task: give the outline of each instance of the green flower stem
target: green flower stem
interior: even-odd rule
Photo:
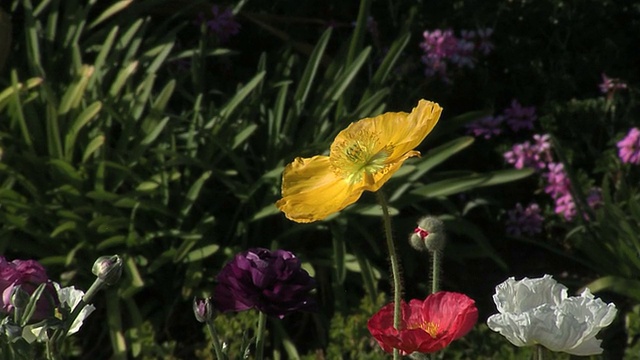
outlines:
[[[431,294],[435,293],[439,291],[439,284],[440,264],[441,251],[436,249],[436,251],[432,251],[432,283]]]
[[[207,326],[211,336],[215,354],[217,359],[223,360],[227,358],[226,357],[222,350],[222,349],[217,332],[215,326],[213,319],[210,319],[206,321]]]
[[[382,209],[383,215],[383,222],[391,266],[393,279],[394,297],[394,323],[393,321],[394,328],[399,330],[401,326],[401,314],[402,286],[399,262],[392,235],[391,222],[387,202],[381,191],[376,192],[377,199]],[[393,356],[393,360],[399,360],[401,357],[398,349],[394,349]]]
[[[256,336],[256,360],[263,360],[264,345],[265,335],[266,329],[267,315],[263,312],[259,312],[258,326]]]
[[[539,345],[537,345],[535,355],[534,355],[536,360],[544,360],[545,358],[545,349],[543,346]]]

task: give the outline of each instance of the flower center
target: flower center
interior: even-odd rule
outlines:
[[[433,338],[437,337],[439,325],[436,323],[427,321],[423,321],[419,323],[417,323],[409,324],[408,328],[409,330],[420,329],[424,330],[427,333]]]
[[[366,131],[361,131],[350,136],[345,140],[335,145],[332,149],[330,156],[330,160],[333,170],[336,174],[344,179],[350,184],[355,184],[360,182],[364,179],[371,185],[374,181],[372,175],[380,171],[386,171],[387,167],[386,160],[391,154],[393,149],[393,145],[388,145],[377,151],[380,147],[378,145],[379,140],[376,134]]]

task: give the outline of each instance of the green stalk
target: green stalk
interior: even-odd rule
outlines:
[[[383,223],[390,261],[393,279],[394,299],[394,320],[393,324],[395,329],[400,330],[401,326],[401,309],[402,287],[400,272],[399,260],[396,251],[392,235],[391,224],[387,201],[381,191],[376,192],[377,199],[382,209],[383,215]],[[393,355],[393,359],[397,360],[401,359],[400,354],[398,349],[394,349]]]
[[[208,319],[206,322],[208,328],[211,336],[215,354],[217,359],[223,360],[227,358],[226,357],[222,350],[222,349],[217,332],[215,326],[213,319]]]
[[[534,355],[536,360],[544,360],[545,356],[544,355],[545,349],[543,346],[539,345],[537,345],[535,355]]]
[[[265,334],[266,330],[267,315],[261,311],[259,314],[258,326],[256,336],[256,360],[262,360],[263,358]]]
[[[435,250],[437,251],[432,251],[432,286],[431,293],[433,294],[439,291],[439,283],[440,263],[440,259],[441,251],[439,250]]]

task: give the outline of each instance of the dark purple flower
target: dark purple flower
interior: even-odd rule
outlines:
[[[504,116],[509,127],[515,132],[516,132],[522,129],[526,129],[533,130],[533,124],[537,118],[536,114],[535,107],[522,107],[518,101],[514,99],[512,102],[510,107],[504,110]]]
[[[494,48],[494,44],[489,40],[493,32],[493,28],[485,28],[483,29],[478,29],[477,33],[478,41],[477,49],[484,55],[488,55]]]
[[[490,139],[491,137],[499,135],[502,131],[501,125],[505,119],[501,116],[487,116],[482,118],[481,118],[474,122],[467,125],[467,133],[477,137],[481,136],[485,139]]]
[[[199,14],[197,22],[200,23],[205,22],[208,29],[214,33],[219,38],[221,42],[226,42],[230,37],[239,33],[240,25],[235,19],[232,10],[228,8],[221,10],[218,5],[213,5],[211,9],[212,17],[207,17],[202,14]]]
[[[270,251],[262,248],[254,248],[236,255],[234,259],[223,268],[217,277],[218,283],[214,291],[214,304],[219,311],[241,311],[254,308],[269,315],[281,317],[295,311],[302,310],[313,310],[316,306],[314,299],[310,296],[310,292],[315,286],[315,281],[301,266],[300,261],[290,252],[283,250]]]
[[[630,129],[627,135],[621,140],[617,144],[619,157],[623,163],[635,164],[636,165],[640,164],[640,129],[634,127]]]
[[[541,211],[538,204],[534,203],[529,204],[526,208],[523,208],[521,204],[517,203],[515,208],[508,212],[508,218],[506,224],[506,231],[509,235],[516,236],[520,236],[524,234],[529,235],[534,235],[542,232],[543,217],[541,215]]]
[[[0,300],[1,312],[8,313],[13,312],[14,308],[11,298],[15,288],[19,286],[21,290],[30,295],[34,292],[39,285],[43,283],[47,284],[45,290],[38,301],[35,311],[32,316],[31,321],[36,321],[44,319],[53,314],[53,311],[59,302],[57,293],[52,283],[49,279],[43,266],[35,260],[15,260],[8,262],[5,258],[0,256],[0,289],[2,296]]]

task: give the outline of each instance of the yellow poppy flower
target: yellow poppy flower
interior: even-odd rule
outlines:
[[[353,123],[339,133],[331,144],[329,156],[318,155],[311,158],[297,158],[285,168],[283,175],[282,190],[282,198],[276,202],[276,206],[291,220],[304,223],[321,220],[355,202],[365,190],[375,192],[397,171],[407,158],[421,155],[415,149],[431,131],[439,119],[442,109],[438,104],[421,99],[419,103],[410,113],[401,112],[387,113],[371,118],[366,118]]]

